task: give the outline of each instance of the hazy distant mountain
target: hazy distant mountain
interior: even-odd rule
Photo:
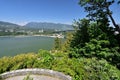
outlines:
[[[31,22],[27,24],[26,23],[25,27],[30,28],[43,29],[47,29],[60,30],[73,30],[73,27],[71,25],[65,24],[55,23],[41,22]]]
[[[0,21],[0,30],[3,29],[1,30],[8,29],[17,29],[15,30],[24,29],[42,29],[46,30],[44,29],[50,30],[48,29],[55,30],[63,30],[61,31],[66,30],[73,30],[73,27],[71,25],[65,24],[55,23],[41,22],[32,22],[25,24],[27,25],[21,26],[20,25],[8,22]]]
[[[21,26],[16,24],[11,23],[2,21],[0,21],[0,29],[14,29],[21,28]]]

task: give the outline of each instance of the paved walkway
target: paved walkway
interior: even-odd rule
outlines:
[[[30,75],[31,78],[33,78],[33,80],[60,80],[62,79],[55,78],[50,76],[40,75]],[[4,80],[22,80],[25,79],[23,78],[27,76],[15,76],[16,77],[11,77]]]

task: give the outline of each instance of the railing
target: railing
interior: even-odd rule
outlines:
[[[46,69],[41,69],[35,68],[33,69],[24,69],[16,70],[4,73],[0,75],[2,79],[5,79],[11,77],[25,75],[29,74],[32,75],[44,75],[53,77],[64,80],[72,80],[72,78],[71,77],[60,72],[55,71]]]

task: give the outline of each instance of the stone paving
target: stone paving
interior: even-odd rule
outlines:
[[[63,80],[61,79],[55,78],[50,76],[40,75],[30,75],[31,78],[33,78],[33,80]],[[23,78],[27,76],[15,76],[16,77],[11,77],[4,80],[22,80],[25,79]]]

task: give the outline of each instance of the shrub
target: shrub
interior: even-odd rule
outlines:
[[[78,58],[70,58],[65,55],[66,56],[61,55],[61,57],[59,53],[59,57],[56,53],[54,55],[45,50],[41,50],[37,53],[39,54],[26,54],[18,55],[14,57],[4,57],[0,59],[0,73],[6,72],[7,71],[25,68],[44,68],[51,69],[57,71],[63,72],[65,74],[70,75],[73,79],[74,80],[120,80],[119,74],[120,76],[120,71],[115,67],[110,64],[105,60],[103,59],[99,60],[99,59],[94,57],[92,58],[82,58],[84,57]]]
[[[47,68],[51,68],[53,60],[54,60],[54,58],[52,54],[49,53],[51,52],[44,50],[39,50],[38,54],[38,58],[36,62],[38,63],[40,67]]]
[[[119,72],[120,72],[117,68],[111,65],[105,60],[103,59],[104,60],[99,60],[95,58],[89,59],[91,58],[88,59],[84,58],[80,58],[82,59],[79,59],[81,63],[82,62],[84,64],[84,68],[85,72],[87,72],[84,76],[86,79],[85,80],[120,80]],[[82,79],[83,80],[84,80],[84,78]]]

